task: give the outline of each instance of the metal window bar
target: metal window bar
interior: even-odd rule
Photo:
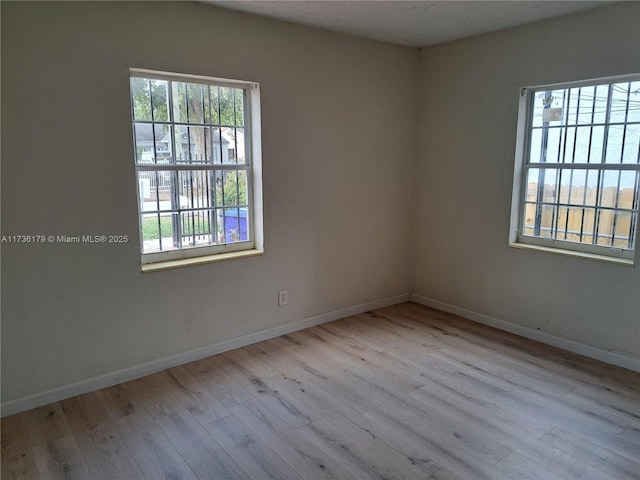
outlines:
[[[211,193],[212,200],[209,205],[214,207],[213,214],[209,210],[210,222],[211,226],[211,217],[213,220],[213,230],[212,234],[215,239],[211,242],[218,245],[219,240],[217,232],[218,227],[215,212],[215,208],[217,204],[215,176],[215,170],[208,171],[208,183],[213,189]],[[212,153],[211,164],[215,164],[215,159],[216,153],[214,153],[215,144],[213,140],[214,129],[212,126],[209,131]],[[210,122],[213,123],[213,107],[211,103],[211,89],[219,87],[208,86],[208,90],[209,92],[208,97],[210,117]]]
[[[223,222],[222,228],[222,232],[224,243],[228,243],[228,239],[226,237],[226,217],[224,207],[226,207],[226,195],[225,191],[226,175],[226,170],[221,173],[221,198],[223,207],[222,224]]]
[[[602,207],[601,210],[605,212],[611,212],[615,214],[628,214],[631,220],[635,223],[638,213],[637,209],[633,210],[623,209],[616,209],[612,207]],[[630,225],[629,235],[615,235],[616,239],[622,239],[632,246],[633,237],[632,234],[632,228]],[[560,205],[560,209],[566,209],[568,216],[573,208],[575,210],[580,208],[579,206],[569,205]],[[611,234],[601,232],[598,237],[604,239],[610,239],[615,232],[613,229]],[[568,234],[578,234],[583,231],[581,226],[581,230],[567,230]],[[549,227],[541,226],[541,230],[546,231],[553,232],[553,226]],[[545,206],[553,208],[555,211],[556,205],[554,204],[543,204],[540,206]],[[595,212],[597,208],[588,208]],[[529,201],[528,204],[532,204]],[[595,220],[595,214],[594,216],[594,222]],[[595,224],[594,229],[595,231]]]
[[[566,149],[568,134],[568,129],[567,124],[569,123],[570,105],[571,97],[570,90],[566,89],[563,92],[563,99],[562,103],[565,114],[563,115],[564,119],[564,128],[560,130],[561,134],[558,144],[558,165],[566,163]],[[556,172],[556,182],[555,186],[556,190],[556,208],[553,210],[558,213],[556,214],[554,228],[552,234],[553,239],[557,239],[558,235],[558,224],[560,217],[560,198],[562,191],[562,187],[561,183],[563,174],[563,170],[559,169]]]
[[[608,124],[610,119],[612,102],[613,85],[611,83],[608,87],[607,103],[603,136],[603,142],[601,158],[601,164],[606,164],[606,153],[608,144],[609,126]],[[601,170],[599,170],[597,185],[596,200],[596,207],[597,205],[594,227],[594,234],[592,240],[592,245],[597,245],[600,223],[600,207],[602,203],[602,185],[604,181],[604,176]]]
[[[188,164],[192,164],[191,140],[191,125],[192,124],[188,123],[187,128],[187,138]],[[189,98],[187,84],[184,82],[185,102],[186,118],[188,122],[190,121],[189,102]]]
[[[188,180],[190,188],[190,191],[191,205],[194,206],[194,199],[193,176],[193,171],[189,171],[191,172],[188,172]],[[191,234],[193,245],[197,244],[196,243],[195,234],[195,221],[194,216],[195,215],[191,214]]]
[[[546,163],[547,150],[548,144],[548,129],[543,129],[541,140],[540,163]],[[544,197],[545,171],[543,170],[538,173],[537,200],[539,203]],[[536,207],[534,229],[534,236],[540,236],[540,228],[542,220],[542,208]],[[546,91],[543,105],[545,110],[550,108],[552,96],[551,91]],[[548,127],[549,121],[543,121],[543,127]]]
[[[210,176],[209,172],[203,172],[203,174],[206,190],[206,203],[208,208],[211,208],[210,185]],[[207,223],[208,228],[207,230],[209,238],[209,243],[213,243],[211,236],[211,219],[209,214],[207,214]]]
[[[172,156],[174,165],[178,164],[178,147],[176,144],[176,128],[174,122],[175,118],[174,111],[173,86],[173,81],[168,81],[167,86],[168,94],[167,105],[170,124],[170,135],[172,146]],[[182,231],[179,210],[177,215],[172,214],[171,217],[173,239],[172,240],[174,248],[178,249],[182,249]],[[178,175],[176,170],[171,175],[172,182],[170,199],[171,203],[171,208],[175,210],[180,208],[180,204],[178,196]]]
[[[148,79],[147,82],[149,94],[150,104],[150,110],[152,123],[151,124],[152,130],[153,152],[153,163],[157,165],[157,157],[156,153],[157,151],[156,136],[154,118],[154,107],[153,100],[152,83],[150,79]]]
[[[617,185],[615,193],[615,197],[614,206],[617,208],[619,204],[619,197],[622,172],[618,172]],[[617,220],[617,210],[614,210],[614,215],[612,223],[612,232],[615,232],[616,228]],[[611,246],[613,246],[613,238],[612,236],[612,241]]]
[[[577,127],[575,127],[575,132],[573,140],[571,164],[575,164],[575,159],[577,143],[578,133]],[[568,197],[567,199],[570,204],[572,194],[573,180],[574,171],[572,168],[570,171],[569,185],[568,192]],[[578,123],[580,111],[580,107],[581,93],[582,88],[578,88],[578,95],[576,107],[576,123]],[[565,238],[567,238],[567,233],[569,221],[569,212],[567,209],[567,214],[565,224]],[[585,187],[585,193],[586,191],[586,185]]]
[[[562,203],[558,206],[562,207],[575,208],[579,208],[583,207],[589,209],[594,209],[599,208],[605,211],[617,211],[621,213],[630,213],[632,214],[638,212],[638,208],[626,208],[612,207],[600,206],[600,207],[584,205],[566,203]],[[556,202],[540,202],[539,205],[544,206],[553,207],[557,206]],[[528,201],[524,204],[535,205],[539,202],[532,201]]]
[[[162,235],[161,222],[160,215],[159,210],[160,212],[160,207],[159,192],[157,187],[156,190],[156,197],[157,211],[158,211],[157,215],[158,227],[159,245],[159,249],[162,250]],[[156,172],[156,186],[158,182],[158,172]]]
[[[593,135],[593,130],[595,115],[595,109],[597,94],[597,86],[593,86],[593,99],[592,103],[590,124],[588,145],[587,150],[587,164],[591,164],[591,155]],[[587,192],[588,188],[588,183],[590,172],[586,171],[585,182],[583,196],[583,205],[586,205]],[[580,242],[584,241],[583,240],[584,224],[585,208],[583,207],[582,211],[580,233]]]
[[[618,171],[636,171],[640,170],[640,165],[636,164],[626,163],[621,164],[619,163],[610,163],[606,164],[596,163],[589,164],[583,163],[567,164],[567,165],[551,163],[531,163],[525,167],[527,168],[544,169],[566,169],[585,170]],[[141,165],[138,169],[149,169],[147,166]]]
[[[547,127],[542,126],[532,126],[531,129],[532,131],[537,130],[541,130],[548,127],[549,130],[569,128],[576,127],[585,126],[588,124],[581,124],[577,123],[575,124],[551,125]],[[618,126],[621,127],[625,125],[635,125],[640,124],[640,121],[634,121],[632,122],[612,122],[608,123],[608,125],[614,127]],[[603,122],[595,122],[591,124],[595,127],[607,125],[607,123]],[[625,110],[616,110],[612,109],[611,113],[623,112]],[[636,110],[639,108],[634,108],[630,110]],[[607,113],[605,112],[594,112],[597,113]],[[140,120],[140,122],[145,122],[144,120]]]
[[[631,81],[627,85],[627,96],[625,104],[625,125],[623,128],[623,133],[621,146],[620,159],[619,163],[622,164],[623,163],[625,147],[625,142],[627,130],[627,125],[626,123],[628,119],[629,109],[629,104],[631,92]],[[618,171],[618,175],[617,188],[615,198],[615,206],[617,207],[619,203],[620,186],[621,182],[622,173]],[[612,228],[612,232],[615,232],[617,227],[617,215],[614,213]],[[614,239],[612,238],[611,246],[613,246]]]
[[[601,234],[601,237],[606,238],[613,238],[615,235],[615,239],[624,241],[628,241],[630,237],[626,236],[616,235],[612,234]],[[580,231],[576,230],[569,230],[568,234],[574,235],[578,235]],[[541,227],[542,230],[551,232],[553,229],[553,227]],[[581,243],[567,239],[562,239],[559,241],[566,241],[576,243]],[[624,248],[622,247],[616,247],[619,248]]]
[[[219,148],[220,154],[220,164],[224,164],[224,153],[223,149],[222,132],[222,126],[219,126],[218,131]],[[222,118],[221,113],[220,90],[219,87],[218,90],[218,118],[220,119]]]
[[[135,119],[134,121],[137,123],[148,124],[155,123],[159,125],[165,125],[188,126],[201,126],[203,127],[210,126],[226,128],[243,127],[245,124],[237,126],[238,125],[229,124],[218,122],[207,122],[203,123],[195,122],[184,122],[178,121],[174,122],[162,121],[157,121],[153,122],[149,120]],[[625,124],[621,123],[612,123],[611,126],[621,126]],[[630,125],[640,124],[640,122],[629,122]],[[557,126],[550,126],[549,129],[561,128]],[[533,127],[534,130],[542,128],[540,127]],[[599,126],[599,124],[595,124],[594,126]]]

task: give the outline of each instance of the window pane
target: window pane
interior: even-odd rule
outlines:
[[[589,244],[593,243],[593,237],[595,229],[596,210],[591,208],[583,208],[583,214],[581,218],[581,228],[582,242]]]
[[[239,186],[238,175],[236,171],[221,171],[222,184],[220,190],[220,196],[221,202],[218,202],[218,205],[231,206],[235,206],[240,205],[239,190],[240,190]]]
[[[626,125],[626,131],[624,143],[623,158],[623,163],[640,163],[640,125]]]
[[[629,85],[628,81],[623,83],[618,83],[613,85],[612,94],[610,122],[612,123],[625,122],[627,114],[627,104],[629,93]]]
[[[555,169],[538,169],[532,168],[528,170],[527,187],[527,192],[526,197],[528,201],[540,201],[550,203],[555,203],[557,200],[557,184],[559,171]]]
[[[597,241],[597,245],[610,246],[612,242],[613,224],[614,223],[615,211],[610,210],[598,209],[598,220]]]
[[[171,131],[171,126],[164,124],[154,124],[154,132],[156,139],[155,145],[156,151],[156,163],[161,164],[166,164],[173,163],[173,145]]]
[[[591,132],[591,127],[578,127],[576,130],[575,140],[572,151],[571,163],[588,163],[589,159],[589,143]]]
[[[533,236],[534,234],[534,229],[536,217],[536,203],[525,203],[524,217],[523,228],[523,234]]]
[[[594,113],[594,123],[605,123],[606,119],[608,97],[609,95],[608,93],[609,89],[608,85],[598,85],[596,88],[596,93]]]
[[[209,245],[217,243],[216,225],[214,216],[212,210],[202,209],[178,213],[179,224],[177,226],[180,233],[179,238],[183,248],[189,248]]]
[[[568,170],[560,170],[558,173],[559,176],[558,181],[559,188],[558,195],[558,202],[565,204],[569,202],[569,197],[571,188],[572,178],[572,171],[567,169]]]
[[[590,144],[589,159],[589,163],[602,163],[603,146],[604,138],[604,132],[605,130],[603,126],[594,126],[591,133]]]
[[[578,114],[578,109],[582,101],[582,95],[581,88],[571,88],[569,92],[567,99],[567,125],[573,125],[577,124]]]
[[[169,122],[168,101],[168,82],[166,81],[152,79],[150,81],[153,106],[153,121]]]
[[[531,203],[527,203],[525,206],[525,220],[522,233],[526,235],[535,236],[545,238],[552,238],[554,234],[556,222],[556,205],[550,205]]]
[[[158,190],[157,191],[158,181],[158,173],[153,171],[138,171],[137,174],[138,190],[140,210],[142,212],[154,212],[160,210]]]
[[[238,201],[238,205],[243,206],[248,206],[247,183],[247,171],[243,170],[239,170],[241,171],[237,171],[238,181],[238,190],[239,188],[238,196],[239,200]]]
[[[179,125],[175,126],[177,159],[179,163],[195,164],[196,163],[212,163],[211,129],[208,127]]]
[[[542,145],[545,145],[545,139],[547,145],[546,152],[546,163],[557,163],[562,158],[561,155],[565,132],[564,129],[558,128],[549,128],[547,131],[547,137],[545,138],[545,131],[542,132]],[[544,148],[542,152],[544,156],[545,154]]]
[[[561,188],[562,192],[561,197],[561,202],[576,205],[586,205],[595,206],[597,194],[598,170],[565,170],[563,174]]]
[[[235,126],[244,126],[244,107],[243,103],[244,95],[244,91],[241,89],[234,89],[235,99]]]
[[[556,206],[550,205],[541,205],[539,211],[540,209],[540,231],[539,235],[544,238],[552,238],[554,235],[554,231],[556,223],[556,214],[557,216]]]
[[[587,124],[592,122],[592,114],[594,113],[594,109],[595,103],[594,104],[595,87],[593,86],[581,87],[580,98],[580,103],[578,109],[578,124]]]
[[[541,128],[532,130],[531,143],[531,147],[530,162],[539,163],[557,163],[559,158],[561,158],[562,149],[564,138],[564,129],[560,128]]]
[[[154,163],[154,132],[152,124],[142,123],[134,123],[134,131],[136,155],[136,163],[141,164],[150,164]]]
[[[629,122],[640,122],[640,81],[634,81],[636,82],[631,82],[630,89],[629,104],[629,108],[627,120]]]
[[[226,208],[224,209],[218,209],[218,215],[219,223],[222,227],[221,235],[224,239],[224,243],[234,243],[248,240],[247,208]]]
[[[609,128],[608,136],[607,140],[606,163],[620,163],[622,155],[622,148],[623,140],[624,126],[611,125]]]
[[[133,77],[130,81],[133,107],[133,116],[134,120],[144,120],[148,121],[152,120],[151,115],[151,103],[149,89],[149,81],[146,79]]]
[[[222,130],[219,128],[212,128],[212,161],[217,164],[222,163],[229,163],[228,158],[228,140],[222,136]]]
[[[192,136],[190,136],[189,127],[182,125],[177,125],[174,128],[175,142],[176,163],[184,164],[185,163],[190,163],[191,159],[191,154],[192,148],[195,152],[195,147]]]
[[[211,86],[210,89],[211,118],[211,123],[218,125],[220,124],[219,105],[219,87],[215,86]]]
[[[615,247],[627,249],[631,247],[631,243],[632,212],[618,212],[615,219],[615,235],[613,245]]]
[[[562,219],[559,223],[559,228],[563,228],[563,234],[562,238],[568,241],[577,242],[584,241],[585,234],[590,233],[590,229],[592,229],[592,222],[589,226],[589,220],[588,215],[592,209],[586,209],[575,207],[570,207],[565,209],[566,214],[563,221]]]
[[[204,124],[204,88],[202,85],[190,84],[186,84],[186,90],[187,94],[186,99],[186,106],[188,110],[188,122],[193,123]]]
[[[616,207],[618,200],[618,183],[620,180],[621,172],[615,171],[606,171],[601,174],[601,189],[599,206]]]
[[[172,84],[173,122],[188,123],[188,114],[186,98],[187,97],[186,88],[186,84],[181,82],[177,82],[173,81]]]
[[[223,144],[222,142],[223,154],[223,163],[237,163],[242,164],[246,163],[245,151],[244,128],[230,128],[222,127],[222,136]]]
[[[215,200],[214,195],[215,190],[214,185],[214,172],[209,170],[191,170],[187,171],[178,171],[178,183],[176,187],[176,194],[179,200],[180,209],[192,209],[213,208]]]
[[[558,210],[558,214],[557,231],[555,238],[559,240],[567,240],[568,232],[569,211],[568,207],[561,206]]]
[[[218,97],[220,112],[220,125],[228,125],[230,126],[235,124],[234,105],[234,89],[225,87],[219,87],[219,97]]]
[[[223,127],[221,130],[221,139],[222,163],[229,163],[233,164],[238,163],[245,163],[244,134],[244,129],[238,128],[231,128]]]
[[[635,188],[638,184],[638,177],[640,177],[640,172],[623,172],[621,176],[620,187],[618,201],[618,208],[628,209],[630,210],[638,207],[637,202],[640,195],[636,195],[636,205],[633,204],[634,200],[634,192]]]
[[[574,143],[576,140],[576,127],[568,127],[565,132],[565,136],[563,140],[564,143],[562,147],[562,158],[564,163],[573,163],[574,159]]]
[[[534,96],[534,100],[532,116],[532,124],[534,127],[547,125],[550,126],[558,126],[563,124],[566,117],[566,113],[564,108],[566,92],[565,90],[555,90],[553,91],[544,91],[536,92]]]
[[[175,224],[174,219],[177,217],[173,214],[165,212],[145,219],[143,219],[142,227],[143,235],[143,253],[152,253],[162,251],[174,250],[180,247],[174,234],[174,230]]]

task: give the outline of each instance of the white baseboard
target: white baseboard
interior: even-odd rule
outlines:
[[[640,372],[640,360],[624,356],[577,342],[504,321],[496,318],[420,295],[413,293],[410,296],[412,302],[417,303],[440,310],[458,315],[467,319],[543,343],[607,363]]]
[[[7,416],[68,398],[104,388],[205,358],[214,355],[269,339],[371,310],[409,301],[411,295],[407,293],[377,300],[309,317],[299,321],[264,330],[181,353],[113,372],[104,374],[37,394],[3,403],[0,407],[1,417]]]

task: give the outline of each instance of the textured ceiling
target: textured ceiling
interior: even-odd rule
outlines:
[[[292,1],[268,0],[203,0],[208,3],[223,7],[288,21],[401,45],[420,47],[444,42],[596,7],[613,2],[609,1],[556,1],[552,0],[540,1],[458,1],[454,0],[442,1],[375,0],[343,1],[339,0],[327,1],[303,0]]]

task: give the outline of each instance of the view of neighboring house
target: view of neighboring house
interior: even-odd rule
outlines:
[[[244,134],[239,128],[235,135],[238,145],[236,146],[233,129],[229,128],[191,127],[181,126],[179,131],[175,132],[176,141],[172,143],[172,135],[165,124],[137,123],[135,127],[135,135],[137,158],[138,163],[153,163],[155,159],[159,163],[167,163],[172,157],[172,146],[175,145],[175,157],[178,162],[195,163],[236,163],[236,152],[238,152],[238,158],[244,158]]]

